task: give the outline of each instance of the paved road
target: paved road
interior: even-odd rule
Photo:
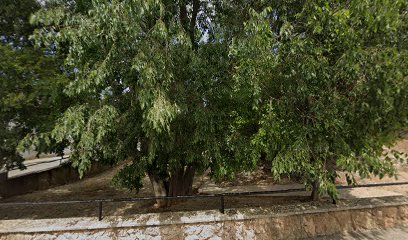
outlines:
[[[353,239],[370,240],[404,240],[408,239],[408,227],[402,227],[400,228],[396,228],[382,229],[366,231],[361,231],[344,234],[331,236],[327,236],[315,238],[313,239],[324,240],[349,240]]]
[[[68,162],[69,161],[68,156],[64,156],[64,159],[61,159],[61,157],[53,157],[41,158],[29,160],[25,160],[24,163],[27,168],[24,170],[20,170],[18,169],[9,171],[8,174],[8,178],[14,178],[33,173],[38,172],[46,171],[57,167],[62,163]]]

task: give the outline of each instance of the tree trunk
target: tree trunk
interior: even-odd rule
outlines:
[[[162,179],[153,174],[149,174],[150,181],[151,181],[155,196],[158,197],[167,196],[172,197],[179,196],[192,195],[193,191],[192,186],[195,173],[195,168],[191,166],[187,166],[182,168],[177,169],[171,172],[168,182],[166,182]],[[168,200],[162,199],[164,200],[157,200],[155,206],[158,207],[165,207],[170,205],[176,201],[172,200]]]
[[[167,191],[166,189],[164,180],[160,179],[157,175],[152,174],[148,174],[151,182],[155,197],[163,197],[167,196]],[[160,208],[167,206],[167,200],[165,199],[157,199],[156,202],[155,207]]]
[[[320,197],[319,194],[319,185],[320,185],[318,180],[315,180],[312,184],[312,190],[311,197],[312,201],[319,201]]]
[[[171,197],[180,196],[191,195],[193,192],[192,186],[195,173],[195,168],[191,166],[186,166],[188,167],[181,168],[176,170],[171,173],[170,179],[169,181],[168,196],[173,196]],[[174,200],[172,201],[168,201],[168,206],[175,202]]]

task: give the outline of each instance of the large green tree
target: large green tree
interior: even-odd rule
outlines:
[[[370,173],[382,175],[395,173],[391,161],[379,161],[383,145],[393,143],[397,130],[407,125],[407,83],[406,4],[402,1],[371,0],[367,1],[310,1],[288,0],[277,1],[165,0],[91,0],[87,1],[70,1],[65,6],[41,10],[32,21],[43,26],[34,34],[40,43],[68,46],[66,65],[75,75],[66,90],[66,94],[83,100],[67,110],[51,134],[59,142],[68,141],[73,150],[72,158],[81,173],[87,172],[94,160],[109,163],[127,161],[126,167],[116,176],[116,181],[130,188],[140,188],[142,178],[148,173],[157,197],[192,193],[192,182],[195,172],[210,168],[213,177],[233,176],[236,171],[252,169],[261,158],[272,162],[272,172],[277,179],[285,175],[296,175],[302,178],[307,186],[314,185],[314,194],[327,192],[336,197],[334,182],[337,167],[366,176]]]
[[[234,65],[235,95],[243,100],[241,107],[235,110],[237,118],[234,125],[237,132],[250,140],[246,143],[248,155],[257,158],[261,156],[272,162],[272,173],[278,179],[285,175],[301,177],[307,186],[313,186],[312,198],[317,199],[319,193],[329,193],[333,199],[337,197],[335,182],[337,168],[351,173],[348,180],[353,181],[352,172],[366,178],[370,174],[382,176],[396,174],[391,159],[380,160],[384,145],[391,145],[397,139],[398,130],[406,128],[408,113],[408,84],[407,1],[370,0],[366,1],[268,1],[262,11],[251,10],[251,19],[246,22],[244,34],[235,38],[231,48]]]
[[[62,60],[58,59],[51,49],[45,53],[43,48],[35,48],[29,37],[33,32],[34,28],[29,22],[29,15],[42,8],[36,0],[3,0],[0,6],[0,168],[23,167],[23,159],[17,149],[18,144],[28,133],[44,133],[52,130],[55,119],[60,117],[64,110],[64,105],[69,102],[63,95],[62,91],[67,80],[62,74],[61,66]],[[62,152],[63,146],[48,138],[43,138],[38,134],[36,148],[37,152]]]
[[[59,141],[69,141],[73,150],[71,157],[81,173],[87,171],[94,160],[109,163],[127,161],[127,166],[116,176],[115,181],[131,188],[140,188],[142,179],[147,172],[157,196],[170,196],[191,194],[193,178],[196,172],[210,168],[213,176],[218,177],[230,175],[237,171],[252,166],[252,162],[236,162],[233,149],[229,146],[226,138],[231,117],[231,81],[228,46],[234,31],[243,30],[242,24],[228,23],[228,27],[238,25],[230,29],[219,23],[228,19],[219,17],[217,8],[227,12],[229,7],[217,1],[182,0],[178,1],[139,0],[125,1],[90,0],[90,11],[80,13],[70,6],[41,11],[33,18],[34,22],[48,25],[37,32],[37,39],[44,42],[69,44],[69,53],[66,59],[67,66],[75,73],[75,78],[65,91],[72,96],[87,96],[87,100],[70,108],[53,131],[53,136]],[[166,204],[163,200],[158,205]]]

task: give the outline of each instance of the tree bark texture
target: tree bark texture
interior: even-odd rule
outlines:
[[[165,197],[167,196],[167,192],[164,180],[160,179],[157,175],[151,174],[149,174],[149,178],[152,185],[153,190],[155,197]],[[159,208],[167,206],[167,200],[165,199],[157,199],[156,202],[155,207],[159,207]]]
[[[312,190],[311,197],[312,201],[319,201],[320,199],[319,190],[319,186],[320,184],[318,180],[317,180],[312,183]]]
[[[193,195],[193,181],[195,173],[195,168],[191,166],[184,166],[186,167],[179,168],[172,171],[167,181],[165,181],[156,176],[152,174],[149,174],[150,181],[151,181],[154,193],[156,197],[161,197],[166,196],[173,197],[178,196]],[[156,200],[156,207],[165,207],[170,205],[176,201],[170,200],[162,199],[164,200]]]
[[[199,12],[200,8],[200,0],[191,0],[193,1],[180,0],[179,3],[179,11],[180,11],[179,15],[180,21],[184,29],[189,36],[194,50],[197,50],[198,44],[195,38],[195,29],[197,21],[197,16]],[[187,8],[187,6],[190,2],[192,5],[191,18],[188,17]]]

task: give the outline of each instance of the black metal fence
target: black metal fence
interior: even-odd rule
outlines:
[[[103,217],[103,203],[122,202],[134,202],[164,200],[175,200],[190,199],[219,198],[219,211],[224,214],[225,210],[225,198],[229,198],[247,196],[267,195],[276,194],[299,192],[307,191],[305,188],[290,188],[290,189],[263,191],[240,192],[218,193],[220,194],[199,195],[179,196],[169,197],[147,197],[129,198],[107,199],[82,200],[60,201],[29,202],[20,202],[0,203],[0,207],[5,206],[13,207],[16,206],[27,206],[50,205],[55,205],[78,204],[86,204],[93,203],[97,205],[97,216],[99,221],[101,221]],[[335,188],[339,189],[363,188],[374,187],[397,186],[400,185],[408,185],[408,182],[391,182],[387,183],[366,184],[358,185],[354,185],[346,186],[342,185]]]

